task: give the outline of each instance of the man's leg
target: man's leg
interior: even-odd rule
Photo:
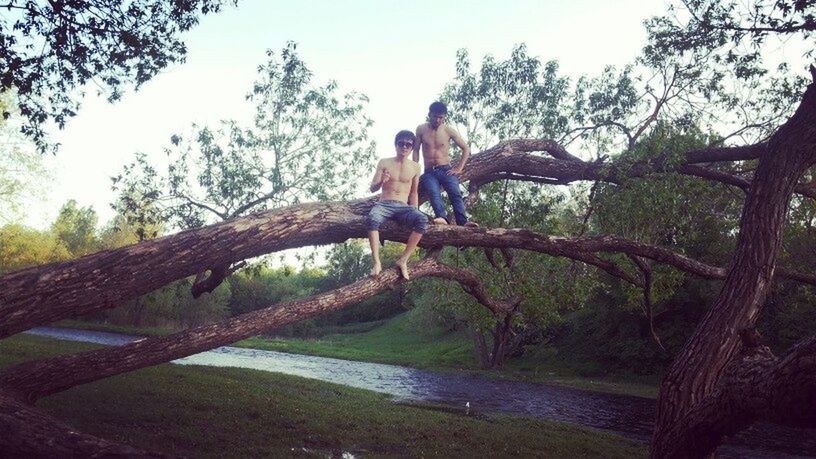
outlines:
[[[420,189],[427,197],[433,209],[435,217],[438,218],[446,219],[447,215],[444,202],[441,195],[441,190],[439,181],[435,173],[431,170],[421,175],[419,183]]]
[[[448,175],[441,181],[441,185],[447,193],[453,209],[456,222],[459,225],[464,225],[468,224],[468,220],[461,192],[458,178],[453,175]]]
[[[368,232],[368,234],[371,250],[373,265],[371,272],[372,275],[376,275],[380,274],[382,268],[379,253],[380,240],[379,237],[379,231],[373,230]]]
[[[413,230],[407,239],[405,249],[397,261],[396,264],[399,269],[401,274],[406,280],[410,280],[407,264],[409,258],[416,248],[420,239],[427,229],[428,223],[427,216],[414,207],[406,206],[406,208],[397,215],[395,217],[401,225],[409,227]]]
[[[410,280],[409,271],[408,272],[407,262],[413,252],[416,248],[423,234],[413,230],[407,239],[405,249],[397,261],[396,264],[399,269],[401,274],[406,280]]]
[[[381,225],[390,214],[389,209],[382,202],[376,202],[370,211],[366,219],[366,226],[368,233],[372,256],[372,266],[371,275],[378,275],[381,271],[381,263],[379,255],[380,240],[379,235],[379,228]]]

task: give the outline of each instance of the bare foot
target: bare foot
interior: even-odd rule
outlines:
[[[433,224],[440,225],[448,225],[447,220],[441,217],[437,217],[433,219]]]
[[[396,264],[403,278],[407,279],[405,280],[410,280],[409,274],[407,266],[407,262],[402,260],[398,260]]]
[[[466,227],[470,227],[475,228],[480,226],[476,223],[471,221],[468,221],[462,226]]]
[[[371,275],[376,276],[380,274],[381,270],[382,270],[381,265],[378,261],[376,264],[375,262],[371,271]]]

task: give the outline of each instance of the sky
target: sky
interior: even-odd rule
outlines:
[[[366,111],[375,123],[370,135],[377,143],[379,157],[392,156],[391,141],[398,130],[414,128],[424,120],[429,105],[453,77],[456,51],[466,47],[475,65],[487,54],[505,60],[514,46],[525,42],[529,54],[544,61],[557,60],[563,75],[599,74],[606,65],[623,65],[633,61],[646,41],[643,20],[666,11],[664,0],[538,0],[426,1],[398,0],[312,0],[296,1],[240,0],[238,6],[202,18],[201,23],[182,37],[189,48],[186,62],[166,69],[137,91],[129,90],[122,99],[112,105],[89,88],[78,113],[62,131],[54,131],[51,138],[62,145],[58,153],[45,161],[54,174],[45,201],[31,206],[23,223],[42,230],[52,223],[65,200],[74,199],[82,206],[93,206],[103,224],[114,216],[109,204],[113,199],[110,177],[117,175],[138,151],[160,164],[171,134],[188,132],[191,124],[214,124],[223,119],[249,119],[253,108],[244,100],[255,78],[257,66],[266,61],[266,49],[280,51],[288,41],[296,41],[300,56],[314,73],[314,82],[321,85],[332,79],[337,81],[341,90],[362,92],[371,99]],[[367,195],[364,189],[369,177],[361,179],[360,196]]]

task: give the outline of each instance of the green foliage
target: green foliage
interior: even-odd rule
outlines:
[[[92,80],[111,102],[120,98],[124,88],[132,84],[137,88],[171,64],[185,60],[186,48],[178,36],[197,24],[199,16],[220,10],[223,0],[166,1],[158,0],[132,2],[92,0],[36,2],[9,0],[2,5],[4,12],[0,24],[0,94],[13,88],[18,92],[20,112],[26,122],[22,127],[22,133],[31,138],[41,152],[50,148],[43,127],[51,121],[62,129],[68,119],[76,114],[83,94],[82,88]],[[8,111],[2,110],[2,118],[8,118]]]
[[[328,254],[327,265],[327,281],[332,288],[336,288],[342,286],[352,283],[366,276],[370,273],[372,262],[367,244],[361,240],[351,240],[334,245]]]
[[[480,149],[488,147],[500,140],[525,137],[552,138],[564,131],[567,124],[568,89],[569,79],[558,75],[558,64],[554,61],[543,63],[537,58],[528,55],[526,45],[522,44],[515,47],[506,61],[498,61],[490,55],[485,57],[478,73],[472,69],[468,52],[464,49],[457,51],[455,79],[446,85],[442,93],[442,98],[449,106],[449,120],[463,128],[463,133],[472,146]]]
[[[230,284],[224,283],[218,287],[212,292],[195,299],[191,295],[190,290],[192,283],[192,279],[185,279],[168,285],[115,308],[92,314],[89,318],[119,325],[130,325],[138,327],[155,327],[186,328],[205,324],[229,317]]]
[[[671,86],[683,89],[671,103],[686,119],[693,120],[695,124],[726,132],[725,137],[739,137],[742,142],[751,143],[767,138],[790,114],[800,98],[807,81],[799,72],[805,68],[791,68],[787,62],[774,68],[766,63],[767,56],[777,55],[788,45],[807,42],[813,38],[814,27],[812,5],[796,0],[781,0],[770,2],[714,2],[702,0],[684,0],[670,5],[668,14],[645,21],[649,38],[639,62],[652,69],[662,69],[664,84],[671,81]],[[812,47],[807,46],[807,55],[812,56]]]
[[[72,256],[64,241],[57,237],[53,233],[34,230],[18,224],[8,224],[0,228],[0,275],[25,268],[68,259]]]
[[[96,251],[100,248],[96,233],[98,218],[96,213],[91,206],[80,208],[75,200],[69,200],[63,205],[57,218],[51,226],[51,230],[59,239],[63,241],[73,257],[80,257]]]
[[[312,83],[312,73],[298,55],[295,44],[290,42],[278,55],[268,51],[268,61],[258,68],[258,78],[247,98],[255,104],[254,124],[248,128],[233,120],[223,121],[216,127],[193,125],[189,136],[174,135],[166,152],[170,160],[166,173],[162,174],[140,154],[113,181],[113,189],[118,195],[115,207],[134,225],[142,227],[167,222],[178,228],[190,228],[271,208],[294,204],[307,200],[336,200],[349,198],[356,187],[359,174],[374,160],[374,143],[368,140],[368,130],[373,122],[365,115],[367,97],[353,92],[342,94],[333,80],[323,86]]]
[[[591,224],[592,231],[601,234],[613,234],[651,244],[656,244],[686,253],[693,257],[718,264],[730,253],[729,248],[733,246],[733,237],[738,226],[743,196],[735,188],[676,173],[648,174],[645,178],[628,179],[619,184],[601,183],[597,185]],[[621,155],[616,163],[624,169],[645,163],[656,157],[665,158],[676,157],[688,150],[698,148],[706,144],[706,137],[694,130],[686,131],[678,130],[659,123],[655,130],[646,136],[631,150]]]
[[[228,279],[233,294],[228,305],[233,316],[259,309],[269,307],[277,303],[303,298],[319,292],[320,288],[324,281],[325,275],[322,271],[313,269],[304,269],[297,271],[290,267],[274,269],[261,264],[248,269],[243,270]]]
[[[0,91],[0,113],[5,113],[9,116],[0,118],[0,223],[9,223],[20,219],[25,216],[27,206],[43,196],[46,185],[51,175],[50,171],[44,166],[42,155],[38,154],[30,143],[19,132],[19,111],[16,105],[16,94],[12,91]]]

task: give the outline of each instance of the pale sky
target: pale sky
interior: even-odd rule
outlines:
[[[529,54],[544,61],[559,60],[562,75],[599,74],[604,66],[631,63],[645,42],[644,19],[665,12],[664,0],[535,0],[459,1],[320,0],[292,1],[241,0],[238,6],[207,17],[184,37],[188,48],[187,62],[165,70],[136,92],[128,91],[121,101],[111,105],[90,90],[77,116],[51,137],[63,145],[56,156],[46,161],[55,174],[45,203],[31,206],[25,224],[43,229],[53,221],[66,199],[76,199],[81,206],[93,205],[103,223],[112,218],[110,179],[131,161],[135,152],[143,152],[160,162],[172,133],[186,133],[191,123],[208,124],[223,119],[248,119],[253,107],[244,101],[268,48],[279,52],[289,40],[297,42],[299,54],[314,74],[314,83],[323,84],[333,78],[343,91],[361,91],[371,99],[366,112],[376,123],[371,133],[381,157],[392,155],[391,143],[395,131],[414,128],[423,121],[429,105],[453,77],[456,51],[461,48],[469,49],[472,64],[478,64],[486,53],[505,60],[514,46],[526,42]],[[367,194],[361,184],[360,196]]]

